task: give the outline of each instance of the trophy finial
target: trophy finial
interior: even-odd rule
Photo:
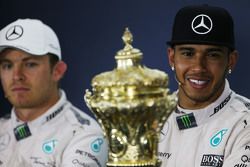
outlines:
[[[125,48],[123,49],[130,49],[133,47],[131,45],[133,41],[133,36],[128,27],[126,27],[122,37],[122,39],[125,45]]]
[[[118,68],[122,66],[119,65],[122,65],[124,67],[128,65],[128,66],[133,65],[138,65],[141,58],[142,58],[142,54],[140,50],[135,48],[133,48],[132,44],[133,40],[133,36],[128,27],[126,27],[122,37],[122,39],[125,45],[123,49],[118,51],[115,57],[116,60],[119,61],[121,60],[124,61],[124,60],[129,62],[127,63],[123,63],[125,62],[120,63],[118,62]]]

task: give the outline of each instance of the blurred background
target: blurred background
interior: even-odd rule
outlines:
[[[237,66],[233,72],[229,77],[231,84],[231,88],[238,93],[250,98],[249,73],[248,62],[250,62],[250,54],[248,57],[250,45],[249,41],[250,37],[250,23],[249,19],[250,13],[250,1],[246,0],[205,0],[142,0],[73,0],[42,0],[38,1],[32,0],[0,0],[0,29],[19,18],[35,18],[40,19],[54,29],[58,36],[61,44],[63,60],[68,64],[68,70],[61,83],[61,87],[66,91],[68,99],[75,105],[90,115],[92,115],[86,106],[83,97],[86,89],[91,89],[91,79],[96,75],[102,72],[113,70],[116,65],[114,57],[117,51],[123,48],[123,44],[121,37],[124,31],[125,27],[129,27],[134,36],[134,41],[133,46],[139,49],[144,53],[143,64],[150,68],[154,68],[162,70],[168,73],[170,78],[169,86],[171,91],[175,90],[177,86],[167,60],[166,49],[166,41],[170,39],[173,20],[177,10],[185,5],[198,4],[206,4],[224,7],[230,12],[235,22],[235,26],[236,46],[240,54],[239,60]],[[11,107],[6,100],[0,86],[0,116],[10,112]]]

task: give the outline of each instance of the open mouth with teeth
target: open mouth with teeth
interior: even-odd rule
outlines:
[[[209,82],[209,80],[203,80],[205,79],[202,80],[189,78],[188,80],[190,83],[192,87],[202,89],[200,88],[205,88]]]

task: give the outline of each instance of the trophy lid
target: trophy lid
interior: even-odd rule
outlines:
[[[143,91],[149,94],[152,89],[159,88],[165,88],[168,84],[168,77],[166,73],[155,69],[151,69],[141,65],[142,53],[139,49],[133,48],[132,43],[133,39],[133,35],[131,33],[128,28],[126,28],[122,38],[125,44],[124,48],[122,50],[118,51],[115,57],[117,63],[117,67],[112,71],[104,72],[96,76],[92,80],[92,86],[96,91],[101,92],[106,88],[112,88],[113,91],[109,91],[108,94],[112,93],[118,96],[119,92],[123,92],[120,88],[127,92],[127,87],[133,87],[133,91],[137,92],[134,94],[143,94]],[[114,90],[115,87],[115,92]]]

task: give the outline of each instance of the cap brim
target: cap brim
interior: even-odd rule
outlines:
[[[232,46],[224,43],[211,41],[212,42],[208,41],[204,41],[190,40],[179,40],[177,41],[167,41],[167,43],[166,41],[167,45],[171,46],[185,44],[200,44],[211,45],[215,45],[224,46],[234,50],[235,48],[235,46]]]
[[[25,48],[15,46],[7,45],[3,45],[5,46],[0,46],[0,52],[2,52],[6,49],[10,48],[11,49],[15,49],[20,50],[27,53],[32,55],[39,56],[45,55],[48,53],[45,53],[37,54],[37,52],[33,52],[30,50],[25,49]]]

